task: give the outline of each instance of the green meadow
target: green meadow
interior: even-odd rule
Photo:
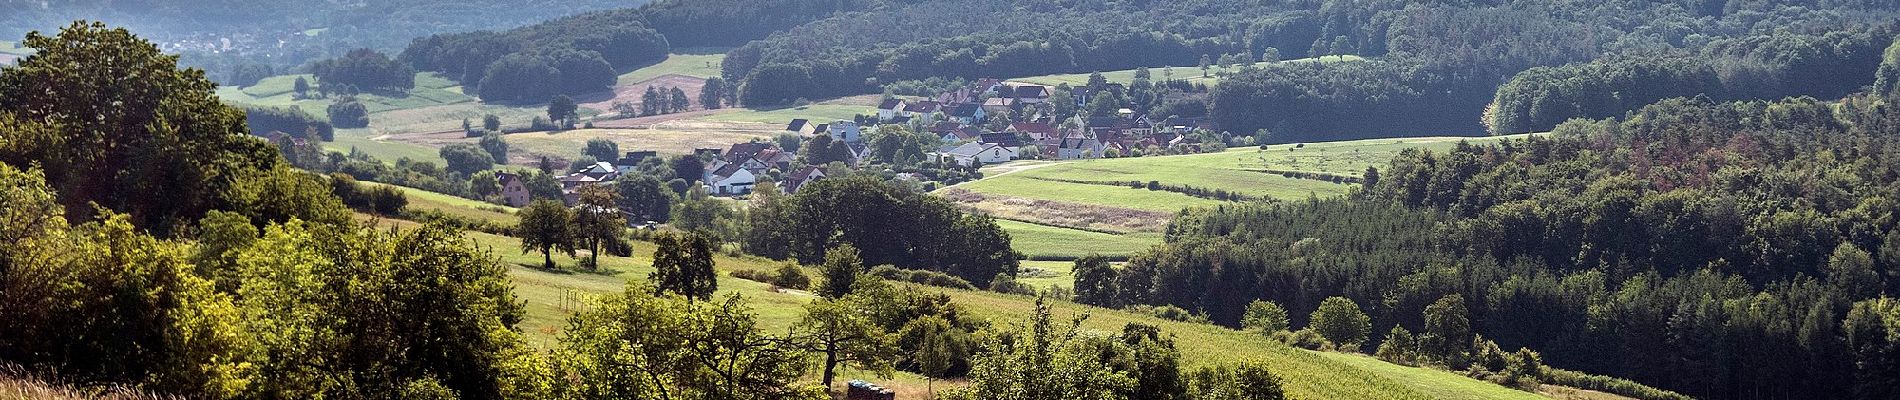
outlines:
[[[722,51],[711,54],[672,54],[666,59],[658,63],[621,74],[617,80],[617,85],[629,85],[645,81],[659,76],[672,74],[704,78],[719,77],[721,73],[721,64],[726,56]]]

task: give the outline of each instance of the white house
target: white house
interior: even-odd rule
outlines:
[[[861,128],[856,122],[848,120],[838,120],[828,126],[829,134],[834,140],[841,140],[847,143],[856,143],[862,141]]]
[[[969,166],[976,162],[980,162],[984,164],[991,164],[1009,161],[1015,159],[1016,151],[1010,148],[994,144],[972,142],[952,147],[946,147],[938,150],[938,154],[951,157],[960,165]]]
[[[744,168],[739,164],[728,164],[723,167],[709,172],[703,178],[710,193],[717,195],[738,195],[750,193],[756,183],[756,176],[750,171]]]
[[[878,109],[879,121],[890,121],[901,115],[906,106],[906,102],[898,98],[893,98],[882,101]]]
[[[1068,160],[1090,158],[1098,158],[1102,157],[1103,149],[1101,142],[1093,138],[1062,138],[1057,150],[1057,159]]]

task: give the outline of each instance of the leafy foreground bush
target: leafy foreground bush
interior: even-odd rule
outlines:
[[[976,290],[975,286],[966,280],[939,272],[924,270],[907,270],[888,265],[884,265],[871,269],[870,274],[884,279],[902,281],[931,286],[967,290]]]

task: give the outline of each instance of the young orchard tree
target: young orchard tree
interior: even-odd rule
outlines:
[[[653,257],[655,270],[648,278],[656,285],[655,290],[659,293],[675,293],[691,299],[709,300],[717,287],[713,256],[714,241],[709,235],[697,232],[685,234],[669,234],[658,237],[655,241],[658,247]]]
[[[604,185],[589,185],[579,188],[579,210],[575,211],[574,224],[577,239],[586,244],[590,252],[589,269],[599,269],[598,257],[608,243],[618,244],[626,224],[617,207],[619,196],[618,192]]]
[[[831,299],[843,298],[851,293],[853,284],[864,271],[864,266],[857,248],[845,242],[830,250],[826,254],[822,268],[824,280],[818,294],[823,297]]]
[[[881,378],[888,378],[892,375],[895,345],[883,329],[869,319],[870,314],[862,299],[848,297],[841,299],[821,299],[806,305],[806,314],[798,325],[800,333],[798,339],[806,350],[823,355],[821,383],[826,388],[832,387],[836,373],[836,367],[842,363],[848,363],[862,370],[873,371]]]
[[[574,255],[574,235],[570,228],[573,217],[571,212],[559,200],[536,200],[518,213],[520,220],[516,230],[522,242],[523,252],[538,251],[544,254],[543,268],[550,269],[556,268],[550,254],[557,250],[565,253],[570,256]]]

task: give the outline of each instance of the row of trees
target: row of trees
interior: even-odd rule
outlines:
[[[645,26],[636,9],[625,9],[585,13],[500,32],[488,31],[436,35],[415,39],[398,58],[419,70],[438,72],[467,86],[486,100],[540,101],[558,94],[580,94],[604,89],[613,84],[617,70],[630,70],[665,59],[670,48],[664,36]]]

